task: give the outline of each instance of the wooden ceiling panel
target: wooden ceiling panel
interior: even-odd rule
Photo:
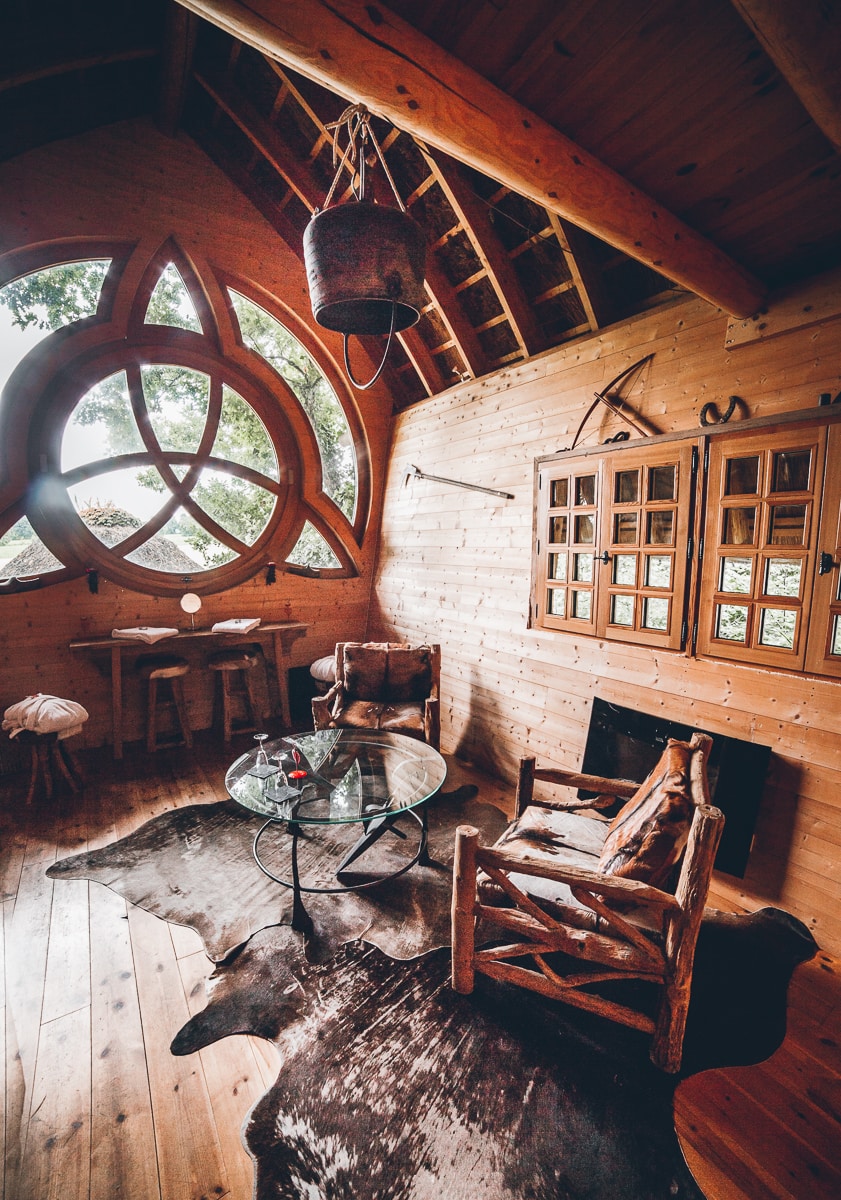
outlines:
[[[398,409],[451,384],[633,315],[680,292],[667,274],[718,303],[748,304],[770,286],[781,286],[841,263],[841,157],[835,137],[841,21],[816,0],[803,0],[795,17],[784,0],[439,0],[393,0],[390,5],[359,6],[354,31],[341,24],[351,0],[146,0],[86,0],[85,4],[43,0],[35,7],[18,2],[0,9],[0,157],[131,115],[153,114],[168,134],[184,128],[245,193],[298,255],[311,208],[322,205],[335,174],[329,125],[376,80],[386,106],[372,119],[400,195],[427,235],[427,305],[420,325],[405,334],[389,370]],[[374,172],[378,200],[393,203],[387,180]],[[347,202],[350,175],[346,172],[333,202]],[[276,42],[285,21],[301,38]],[[154,83],[159,62],[164,85]]]

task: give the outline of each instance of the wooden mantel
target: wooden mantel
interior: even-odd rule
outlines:
[[[270,57],[352,100],[365,104],[398,127],[564,217],[738,318],[750,317],[760,307],[766,291],[762,284],[706,239],[564,135],[382,6],[349,0],[201,0],[177,0],[184,7]]]

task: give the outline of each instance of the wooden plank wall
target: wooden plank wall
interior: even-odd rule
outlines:
[[[712,661],[694,661],[683,654],[527,629],[535,458],[569,446],[582,413],[595,391],[644,354],[655,354],[649,371],[626,398],[661,432],[698,428],[700,407],[712,400],[723,410],[731,393],[743,398],[752,417],[816,406],[820,392],[838,393],[841,321],[833,320],[750,345],[725,350],[726,316],[699,300],[687,300],[479,381],[465,384],[404,413],[396,420],[369,634],[442,643],[442,746],[513,780],[516,760],[526,750],[545,762],[576,766],[581,762],[592,696],[772,746],[774,754],[746,879],[718,878],[717,887],[752,908],[771,903],[787,909],[808,923],[823,947],[841,951],[841,691],[839,682]],[[404,480],[407,467],[514,493],[509,501],[421,479]],[[596,420],[585,441],[596,444],[622,427],[614,419]]]
[[[152,250],[173,235],[186,252],[277,297],[308,323],[312,323],[303,265],[263,218],[187,138],[167,139],[148,121],[126,122],[34,151],[0,166],[0,192],[4,197],[0,258],[24,247],[65,238],[71,258],[74,238],[106,237],[145,241]],[[174,599],[141,595],[102,580],[95,596],[81,579],[34,592],[0,597],[0,711],[34,690],[73,697],[92,714],[78,745],[99,745],[110,738],[110,679],[107,656],[96,659],[67,650],[71,639],[109,634],[112,628],[141,624],[187,627],[189,620]],[[266,621],[292,619],[311,623],[309,634],[293,644],[292,663],[305,664],[332,651],[337,641],[361,637],[365,632],[391,416],[391,397],[380,387],[353,397],[367,435],[373,486],[372,513],[358,579],[320,580],[278,573],[276,585],[265,587],[263,574],[223,594],[206,597],[196,624],[208,625],[231,616],[256,616]],[[185,689],[195,729],[210,724],[212,675],[204,669],[188,676]],[[125,691],[125,738],[130,741],[143,735],[143,699],[139,682],[128,673]],[[339,373],[342,350],[339,335],[326,334],[324,339]],[[10,757],[4,734],[2,751]]]

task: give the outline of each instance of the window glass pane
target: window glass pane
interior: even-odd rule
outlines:
[[[162,449],[166,451],[179,451],[193,453],[197,450],[205,428],[210,390],[210,379],[206,374],[179,366],[161,365],[150,365],[140,368],[144,396],[152,428]]]
[[[664,598],[647,597],[644,602],[644,612],[643,627],[649,629],[666,631],[668,627],[669,601]]]
[[[833,622],[833,632],[830,653],[834,655],[841,655],[841,617],[835,616]]]
[[[566,600],[566,592],[564,588],[549,589],[548,600],[548,610],[549,614],[561,617],[565,616]]]
[[[575,581],[582,582],[592,582],[594,561],[592,554],[583,554],[579,553],[574,555],[574,568],[573,577]]]
[[[670,555],[646,555],[646,586],[668,588],[671,584],[671,566],[672,560]]]
[[[754,543],[756,518],[756,507],[747,508],[729,508],[724,511],[724,524],[722,540],[724,545],[749,545]]]
[[[239,323],[244,345],[261,355],[289,386],[302,406],[313,428],[320,452],[324,492],[351,520],[355,511],[357,492],[357,464],[352,434],[343,409],[334,390],[305,348],[285,327],[265,310],[230,288],[229,293]]]
[[[632,627],[634,622],[634,596],[614,595],[611,598],[611,623],[628,627]]]
[[[637,532],[638,514],[634,512],[614,514],[614,544],[635,544],[637,540]]]
[[[0,390],[24,356],[50,332],[79,320],[96,314],[102,287],[111,261],[106,259],[63,264],[37,271],[10,282],[0,289]]]
[[[613,570],[612,579],[615,584],[635,586],[636,582],[636,555],[621,554],[614,556],[613,563]]]
[[[156,467],[147,466],[120,469],[101,473],[79,483],[69,485],[67,490],[75,508],[86,527],[105,545],[114,546],[132,534],[157,513],[169,497],[169,492]]]
[[[749,456],[729,459],[727,463],[725,489],[725,495],[755,494],[758,490],[760,456]]]
[[[725,604],[717,606],[716,638],[745,643],[747,631],[748,608],[740,605]]]
[[[593,505],[595,502],[595,475],[580,477],[576,477],[575,484],[575,504],[579,506],[584,505]]]
[[[323,537],[310,522],[306,520],[301,534],[295,546],[286,561],[294,565],[309,566],[316,568],[339,568],[341,564],[333,551]]]
[[[676,473],[677,469],[675,463],[651,468],[649,472],[649,500],[656,501],[667,501],[676,499]]]
[[[253,408],[226,384],[223,388],[223,399],[218,432],[211,451],[212,456],[240,464],[261,472],[274,481],[279,479],[277,455],[265,427]]]
[[[595,539],[595,524],[593,516],[586,515],[575,517],[575,542],[578,544],[593,544]]]
[[[577,618],[589,620],[591,613],[591,601],[592,595],[590,591],[573,591],[572,596],[572,615]]]
[[[806,505],[793,505],[781,506],[772,506],[769,539],[769,543],[773,545],[805,545],[806,527]]]
[[[777,609],[761,609],[760,644],[767,646],[779,647],[789,649],[793,648],[796,623],[796,612],[791,610]]]
[[[550,523],[550,542],[557,544],[565,544],[567,539],[567,516],[556,516],[551,518]]]
[[[142,452],[145,448],[131,408],[126,373],[121,371],[99,382],[87,392],[75,407],[65,427],[62,437],[60,460],[62,473],[81,465],[115,457],[121,454]]]
[[[44,575],[62,568],[64,564],[52,554],[36,535],[27,518],[23,517],[12,526],[0,539],[0,579],[19,578]]]
[[[614,500],[619,503],[635,503],[639,501],[639,473],[636,469],[632,471],[620,471],[616,473],[615,479]]]
[[[749,594],[751,590],[752,559],[748,558],[732,558],[726,557],[721,559],[719,589],[724,592]]]
[[[144,323],[172,326],[200,333],[202,329],[194,304],[180,274],[174,263],[170,262],[163,272],[150,297]]]
[[[549,578],[554,580],[565,581],[567,577],[567,556],[565,553],[557,554],[558,553],[549,555]]]
[[[773,455],[772,492],[808,491],[809,487],[811,456],[811,450],[782,451]]]
[[[784,559],[769,559],[766,564],[766,571],[764,591],[766,595],[797,597],[800,593],[800,585],[802,565],[802,560]]]
[[[204,530],[188,512],[178,508],[161,532],[165,540],[174,544],[192,563],[192,570],[204,570],[219,566],[236,558],[236,552],[226,546]],[[154,565],[144,559],[150,547],[158,539],[152,539],[127,557],[127,561],[148,566]],[[184,573],[184,568],[162,563],[156,568],[174,573]]]
[[[260,535],[271,517],[275,502],[275,496],[257,485],[226,472],[204,468],[192,493],[192,498],[220,526],[248,545],[252,545]]]
[[[655,545],[671,545],[673,541],[674,515],[673,511],[666,511],[662,512],[650,512],[648,518],[648,530],[647,543]]]
[[[566,507],[568,504],[568,478],[564,478],[551,481],[550,502],[550,507]]]

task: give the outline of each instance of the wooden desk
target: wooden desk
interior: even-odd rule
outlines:
[[[234,646],[272,639],[279,701],[279,717],[284,729],[288,729],[291,723],[288,683],[289,654],[293,641],[307,633],[309,624],[288,621],[284,622],[264,622],[246,634],[219,633],[207,628],[198,628],[184,631],[151,644],[134,639],[109,637],[79,638],[68,643],[71,650],[102,651],[108,649],[111,657],[112,720],[114,759],[122,759],[122,658],[124,653],[168,653],[177,646],[182,650],[193,644],[208,648],[221,644]]]

